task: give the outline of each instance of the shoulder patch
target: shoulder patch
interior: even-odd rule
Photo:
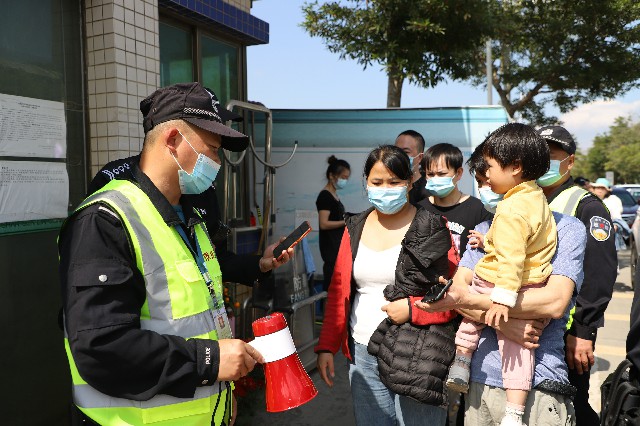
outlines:
[[[602,217],[598,216],[594,216],[590,218],[590,225],[589,232],[592,237],[598,241],[606,241],[610,236],[612,227],[610,221]]]

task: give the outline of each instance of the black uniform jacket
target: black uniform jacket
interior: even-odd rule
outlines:
[[[589,195],[581,200],[577,208],[576,217],[585,224],[587,232],[587,243],[584,260],[584,280],[578,296],[572,325],[569,334],[583,339],[595,340],[598,328],[604,326],[604,313],[612,296],[613,290],[617,275],[617,255],[615,247],[615,239],[610,215],[601,200],[595,196]],[[562,191],[574,185],[573,179],[570,178],[547,197],[549,204]],[[602,229],[609,230],[603,234]]]

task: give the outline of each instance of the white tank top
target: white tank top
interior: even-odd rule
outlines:
[[[356,292],[350,318],[350,324],[352,336],[357,343],[368,345],[370,338],[378,326],[387,316],[380,308],[389,302],[383,297],[383,291],[386,286],[395,283],[395,272],[401,247],[401,244],[382,251],[375,251],[368,248],[360,241],[353,269],[354,277],[356,284]]]

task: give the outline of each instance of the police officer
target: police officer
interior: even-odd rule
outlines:
[[[65,330],[65,346],[71,370],[73,390],[73,424],[113,425],[153,423],[159,425],[229,424],[232,411],[231,382],[249,373],[263,357],[243,341],[232,338],[223,302],[221,273],[212,244],[200,217],[185,194],[200,194],[210,187],[220,166],[219,148],[240,151],[246,148],[249,138],[223,124],[217,97],[197,83],[175,85],[160,89],[141,102],[145,140],[139,163],[133,165],[130,178],[113,180],[82,203],[64,224],[59,238],[60,274]],[[272,269],[287,261],[292,251],[284,253],[279,262],[268,249],[265,257]]]
[[[617,274],[617,258],[612,221],[609,213],[601,201],[586,190],[574,184],[570,172],[574,164],[576,145],[570,133],[561,126],[544,126],[537,131],[549,144],[551,164],[549,171],[537,181],[546,196],[552,210],[577,217],[584,223],[587,229],[587,243],[584,260],[584,281],[578,295],[575,310],[567,326],[565,350],[571,384],[577,388],[577,394],[574,402],[578,425],[599,425],[598,414],[588,405],[590,368],[595,363],[594,354],[595,342],[598,328],[604,326],[604,313],[612,296],[613,288]]]

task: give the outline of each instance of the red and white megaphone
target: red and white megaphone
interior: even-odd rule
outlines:
[[[265,373],[266,391],[266,404],[268,412],[279,412],[291,409],[304,404],[316,396],[318,392],[316,388],[301,363],[283,313],[276,312],[256,320],[252,324],[255,339],[248,343],[261,353],[265,361],[263,365]]]

